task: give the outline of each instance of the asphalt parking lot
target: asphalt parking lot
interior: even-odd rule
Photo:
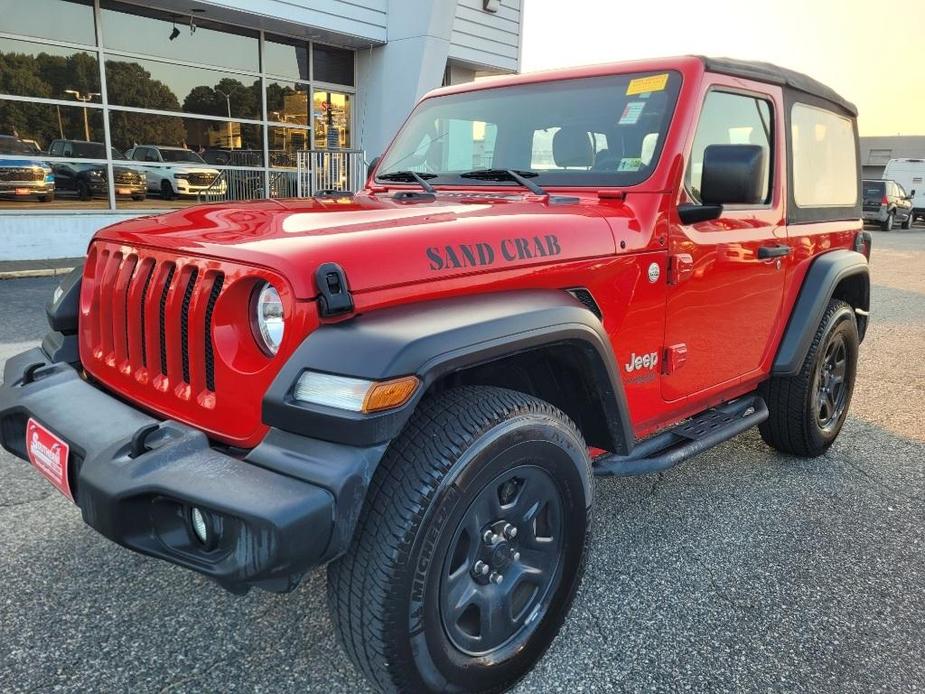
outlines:
[[[910,231],[874,232],[872,325],[862,349],[858,383],[849,420],[837,444],[822,458],[806,462],[771,452],[752,431],[658,477],[598,481],[594,527],[586,577],[568,622],[546,657],[519,687],[518,692],[678,691],[915,692],[925,688],[925,292],[925,226]],[[118,548],[82,525],[78,511],[25,464],[0,451],[0,692],[128,692],[358,692],[366,687],[338,648],[324,605],[324,571],[313,573],[294,594],[232,596],[199,576]],[[0,361],[38,342],[46,330],[42,307],[56,280],[50,278],[0,281]]]

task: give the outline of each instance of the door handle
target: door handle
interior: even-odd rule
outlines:
[[[767,259],[789,255],[792,249],[787,245],[778,245],[776,246],[763,246],[758,248],[757,255],[757,259]]]

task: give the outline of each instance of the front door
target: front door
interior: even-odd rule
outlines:
[[[667,374],[662,377],[662,397],[669,402],[726,388],[757,371],[767,357],[779,314],[787,262],[786,233],[781,185],[781,149],[777,144],[780,95],[749,93],[715,84],[706,94],[687,163],[683,198],[698,203],[704,149],[711,144],[758,144],[765,149],[766,172],[765,201],[757,206],[728,205],[718,220],[673,226],[669,239],[669,281],[666,323]]]

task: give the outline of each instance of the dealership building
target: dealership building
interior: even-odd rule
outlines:
[[[419,97],[433,88],[520,69],[522,0],[0,0],[0,261],[80,256],[95,229],[127,218],[210,200],[281,197],[312,192],[305,171],[323,172],[330,187],[361,177],[362,164],[380,153]]]

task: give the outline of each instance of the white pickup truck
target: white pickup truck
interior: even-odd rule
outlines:
[[[203,193],[219,196],[226,192],[226,182],[219,179],[220,171],[207,165],[205,161],[196,153],[186,148],[154,145],[137,145],[126,152],[127,159],[154,165],[145,168],[149,192],[159,192],[164,199],[172,199],[179,196],[193,196]]]

